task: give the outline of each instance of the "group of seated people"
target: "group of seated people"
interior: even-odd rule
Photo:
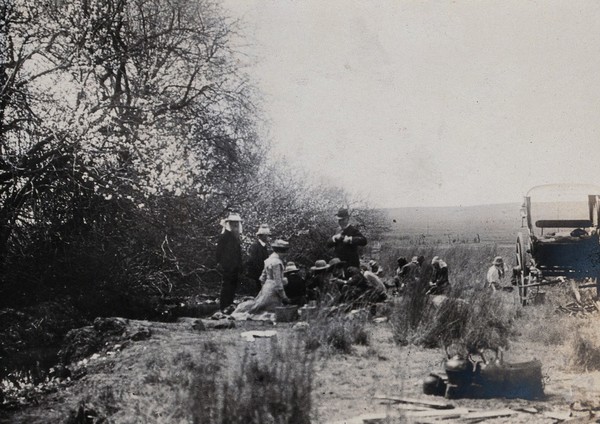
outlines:
[[[425,256],[413,256],[410,262],[404,257],[397,258],[397,268],[394,277],[392,281],[392,285],[397,293],[404,293],[411,290],[423,290],[428,294],[442,294],[446,293],[450,286],[448,275],[448,264],[438,256],[433,257],[431,263],[431,267],[424,266]]]
[[[232,314],[234,318],[241,319],[266,313],[272,313],[276,307],[286,305],[302,306],[306,304],[344,305],[349,310],[385,301],[388,297],[388,288],[396,288],[396,293],[402,292],[409,285],[419,283],[422,274],[421,269],[424,258],[414,257],[410,262],[398,260],[398,268],[392,281],[388,283],[383,276],[383,271],[377,262],[373,260],[359,267],[349,266],[338,258],[334,258],[329,261],[317,260],[313,266],[308,269],[301,269],[293,262],[284,262],[289,246],[287,242],[277,240],[271,244],[273,252],[264,262],[264,267],[260,280],[262,288],[254,299],[240,303]],[[433,276],[427,288],[427,294],[441,294],[448,288],[448,268],[445,262],[438,257],[432,259]]]

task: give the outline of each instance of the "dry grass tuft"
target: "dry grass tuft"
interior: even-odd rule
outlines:
[[[585,372],[592,371],[596,371],[600,370],[600,344],[596,336],[591,331],[587,331],[580,329],[575,332],[574,339],[572,346],[571,364],[576,370]]]
[[[353,345],[359,345],[368,346],[370,343],[370,337],[366,328],[367,324],[366,318],[361,318],[357,317],[351,318],[341,315],[331,317],[326,317],[322,316],[317,320],[311,323],[309,328],[305,335],[305,346],[307,351],[311,352],[319,349],[326,354],[334,354],[338,353],[349,354],[353,352]]]
[[[307,355],[300,341],[293,341],[283,348],[274,342],[268,351],[261,350],[258,354],[247,347],[241,362],[240,368],[232,379],[227,380],[220,387],[206,370],[198,371],[190,394],[192,418],[193,424],[216,423],[238,424],[253,423],[258,424],[266,422],[304,424],[311,422],[311,398],[313,375],[313,359]]]

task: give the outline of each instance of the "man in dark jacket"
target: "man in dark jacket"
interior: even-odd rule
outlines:
[[[242,253],[240,241],[241,224],[242,220],[238,214],[231,214],[223,221],[223,231],[217,243],[216,255],[216,259],[222,271],[223,282],[220,297],[220,310],[224,311],[233,304],[235,294],[239,281],[239,277],[243,267],[242,262]]]
[[[341,230],[328,240],[327,245],[329,248],[334,247],[336,257],[345,262],[348,267],[360,267],[360,261],[358,251],[358,246],[364,246],[367,244],[367,240],[358,229],[351,225],[349,223],[350,216],[348,210],[344,208],[339,210],[336,216]]]
[[[260,277],[264,267],[264,261],[269,257],[270,253],[268,244],[270,232],[270,227],[266,224],[261,224],[256,234],[257,238],[250,246],[248,252],[248,259],[246,265],[246,273],[249,279],[253,281],[255,285],[255,296],[259,293],[261,289]]]

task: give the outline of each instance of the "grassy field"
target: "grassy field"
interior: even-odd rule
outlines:
[[[505,361],[514,362],[538,359],[543,363],[546,398],[535,401],[496,399],[480,400],[466,399],[451,401],[455,405],[475,409],[515,408],[534,407],[539,413],[521,412],[509,418],[489,420],[493,422],[551,423],[557,420],[545,416],[543,412],[560,411],[583,417],[600,407],[600,338],[596,330],[599,320],[598,314],[570,316],[556,312],[558,306],[573,302],[573,296],[565,285],[546,288],[546,303],[522,307],[515,293],[498,293],[491,295],[482,289],[485,273],[494,256],[502,255],[510,267],[513,263],[512,232],[497,229],[497,243],[490,240],[472,243],[411,244],[408,240],[397,241],[407,232],[399,227],[381,241],[378,257],[389,277],[397,256],[423,255],[428,259],[437,254],[449,263],[452,288],[448,307],[433,308],[428,298],[418,303],[409,296],[394,299],[382,312],[388,322],[376,322],[364,315],[321,317],[298,331],[289,324],[266,325],[252,322],[239,323],[236,329],[197,331],[188,323],[146,323],[152,330],[152,337],[122,349],[106,346],[102,353],[87,362],[85,376],[55,393],[41,397],[38,404],[0,415],[0,421],[19,423],[84,423],[86,415],[95,415],[116,423],[319,423],[340,422],[365,413],[387,412],[391,422],[407,422],[399,409],[374,399],[375,395],[422,397],[421,380],[431,372],[442,369],[447,353],[503,347]],[[276,337],[246,341],[240,334],[248,330],[276,330]],[[584,302],[594,293],[583,291]]]

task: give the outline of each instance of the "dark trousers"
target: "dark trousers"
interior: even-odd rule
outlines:
[[[222,310],[226,308],[233,303],[236,290],[239,283],[239,272],[227,272],[223,274],[223,280],[220,297],[220,309]]]

